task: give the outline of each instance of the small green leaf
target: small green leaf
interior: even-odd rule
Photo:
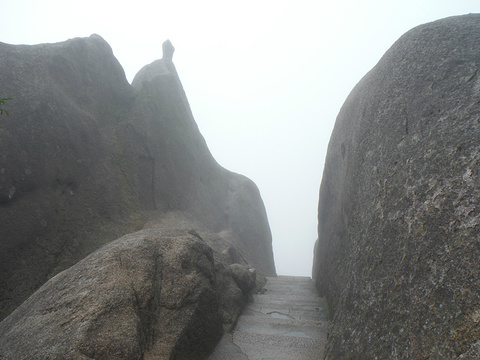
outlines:
[[[9,97],[7,98],[0,98],[0,105],[5,105],[5,102],[10,100],[14,100],[13,99]],[[8,117],[9,113],[7,110],[3,109],[0,106],[0,115],[6,114]]]

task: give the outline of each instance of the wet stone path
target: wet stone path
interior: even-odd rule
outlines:
[[[307,277],[278,276],[268,278],[263,294],[254,295],[254,301],[248,305],[238,320],[237,325],[231,333],[226,333],[208,360],[318,360],[322,358],[324,345],[326,340],[328,323],[324,307],[323,299],[319,297],[312,280]]]

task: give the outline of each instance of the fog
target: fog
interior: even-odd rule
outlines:
[[[298,0],[146,1],[64,1],[30,1],[16,0],[1,4],[0,41],[12,44],[32,44],[63,41],[70,38],[99,34],[110,44],[130,82],[141,67],[162,57],[162,42],[169,38],[177,50],[173,58],[199,128],[216,160],[227,169],[248,176],[258,185],[266,206],[272,232],[276,267],[279,274],[311,276],[313,248],[317,235],[317,216],[318,194],[329,138],[337,114],[352,88],[379,60],[386,50],[404,33],[417,25],[449,16],[480,12],[479,0],[392,0],[306,1]]]

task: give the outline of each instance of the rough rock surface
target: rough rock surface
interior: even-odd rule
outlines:
[[[279,276],[267,278],[267,283],[259,294],[253,294],[253,301],[247,305],[232,331],[224,335],[212,354],[208,358],[208,360],[318,360],[322,358],[323,350],[327,336],[328,325],[327,316],[324,305],[324,300],[320,298],[312,280],[306,277]]]
[[[354,88],[339,113],[330,142],[320,191],[319,214],[319,239],[316,247],[314,273],[319,291],[326,296],[333,315],[333,325],[327,345],[327,359],[445,359],[468,358],[477,352],[480,335],[480,272],[478,262],[480,255],[480,180],[479,175],[480,153],[480,64],[480,15],[467,15],[445,19],[414,28],[399,39],[372,70]]]
[[[142,359],[202,359],[212,350],[216,340],[220,340],[223,330],[218,308],[215,268],[212,249],[201,239],[184,231],[166,233],[159,229],[150,229],[127,235],[105,246],[51,279],[0,324],[0,358],[11,359]]]
[[[87,38],[77,38],[62,43],[27,46],[0,44],[0,82],[2,86],[0,97],[12,97],[7,106],[11,116],[0,117],[0,320],[9,314],[48,279],[72,265],[103,245],[125,234],[149,227],[167,219],[176,224],[185,220],[184,228],[200,230],[210,234],[212,248],[218,246],[217,257],[254,267],[259,275],[275,275],[270,231],[263,204],[256,186],[249,179],[221,168],[212,157],[196,125],[170,54],[141,70],[131,86],[127,81],[123,70],[115,58],[109,45],[97,34]],[[231,253],[238,258],[232,261]]]

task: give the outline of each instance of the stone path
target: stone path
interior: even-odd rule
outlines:
[[[324,345],[326,340],[328,323],[323,301],[318,295],[313,282],[310,278],[304,277],[279,276],[269,278],[263,294],[255,295],[253,303],[249,304],[239,318],[237,324],[232,333],[226,333],[208,360],[318,360],[322,358]]]

